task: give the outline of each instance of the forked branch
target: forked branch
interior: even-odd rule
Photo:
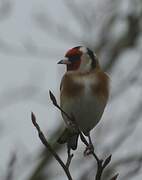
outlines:
[[[58,162],[60,164],[64,171],[68,179],[69,180],[73,180],[71,175],[69,171],[69,166],[68,166],[65,164],[64,163],[59,156],[54,150],[48,142],[45,137],[38,124],[36,121],[36,118],[33,112],[32,111],[31,116],[32,122],[38,132],[39,137],[41,141],[44,145],[50,152]]]
[[[51,91],[49,91],[49,94],[54,106],[58,108],[68,119],[71,123],[73,123],[76,128],[76,129],[79,133],[80,137],[82,141],[86,146],[87,147],[89,148],[89,144],[86,139],[85,137],[79,128],[79,127],[76,121],[74,116],[72,115],[71,117],[59,106],[55,97]],[[94,147],[93,150],[91,153],[97,162],[97,170],[95,180],[100,180],[102,179],[102,175],[105,169],[109,164],[111,161],[111,159],[112,155],[109,155],[105,160],[99,159],[94,150]],[[117,174],[110,179],[111,180],[116,180],[118,176],[118,174]]]
[[[68,146],[67,148],[67,152],[68,156],[67,161],[68,162],[64,163],[57,153],[56,153],[52,147],[46,139],[37,122],[36,123],[36,118],[33,112],[32,111],[31,116],[32,122],[33,124],[36,128],[38,132],[39,137],[41,141],[44,145],[50,152],[58,162],[60,164],[64,171],[68,179],[69,180],[73,180],[71,175],[69,169],[70,164],[73,157],[73,153],[72,155]],[[49,91],[50,97],[54,105],[55,106],[65,115],[74,126],[79,133],[80,137],[82,141],[86,146],[88,148],[89,148],[89,144],[84,135],[79,128],[79,127],[76,121],[74,116],[70,117],[58,104],[55,97],[51,91]],[[99,159],[94,150],[94,147],[92,152],[91,150],[91,153],[95,159],[97,163],[97,170],[95,178],[95,180],[102,180],[102,175],[105,169],[109,164],[111,161],[111,155],[108,156],[105,160]],[[118,174],[117,174],[110,179],[111,180],[116,180],[118,176]]]

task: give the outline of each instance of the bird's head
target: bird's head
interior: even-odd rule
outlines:
[[[65,58],[57,63],[59,64],[63,64],[67,65],[67,71],[74,71],[78,70],[84,72],[92,70],[96,68],[98,64],[98,61],[96,56],[93,52],[93,51],[88,48],[87,48],[83,46],[78,46],[76,47],[75,47],[71,49],[69,49],[65,55]]]

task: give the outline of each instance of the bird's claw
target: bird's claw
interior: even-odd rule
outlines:
[[[84,156],[87,156],[93,153],[94,152],[94,148],[92,144],[89,144],[86,148],[84,152]]]

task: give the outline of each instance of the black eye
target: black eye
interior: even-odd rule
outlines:
[[[76,55],[74,55],[69,57],[69,61],[73,62],[79,60],[80,60],[80,55],[78,54]]]

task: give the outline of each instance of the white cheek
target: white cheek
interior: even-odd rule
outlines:
[[[79,50],[84,53],[87,53],[87,48],[85,47],[81,47]]]
[[[91,69],[91,61],[88,55],[87,54],[83,54],[85,55],[82,55],[81,59],[81,63],[79,69],[79,70],[88,71]]]

